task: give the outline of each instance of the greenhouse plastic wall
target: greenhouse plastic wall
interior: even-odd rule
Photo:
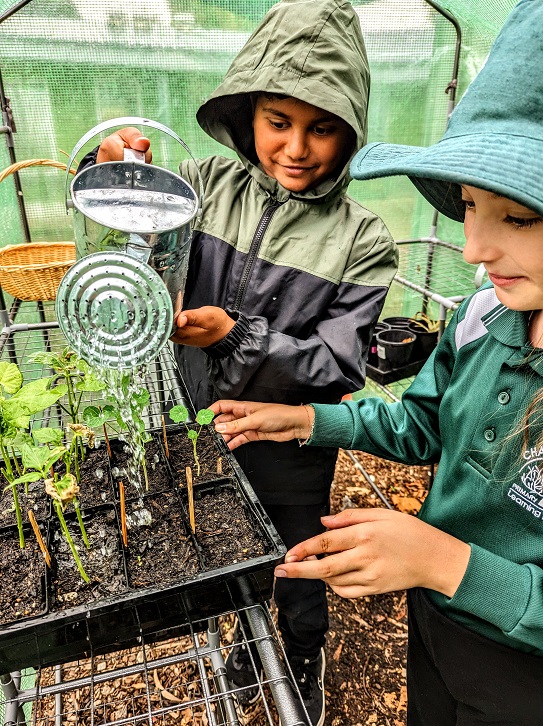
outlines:
[[[42,158],[65,162],[77,140],[91,127],[110,118],[132,115],[152,118],[175,130],[198,158],[213,153],[232,154],[205,135],[195,120],[196,109],[216,85],[262,15],[273,4],[273,0],[111,0],[0,0],[0,73],[16,127],[14,150],[17,161]],[[373,76],[369,117],[369,139],[426,146],[436,141],[445,130],[450,102],[447,89],[453,77],[457,33],[453,24],[436,7],[453,15],[462,34],[457,94],[457,100],[483,63],[491,43],[515,2],[511,0],[444,0],[437,3],[424,0],[354,0],[364,35]],[[428,236],[434,212],[405,178],[394,178],[351,184],[350,194],[383,218],[396,239]],[[59,241],[72,239],[72,225],[64,204],[64,174],[56,168],[33,166],[18,172],[32,241]],[[0,246],[25,241],[13,175],[0,184]],[[151,132],[155,162],[175,171],[181,157],[175,142]],[[394,289],[386,309],[413,314],[406,289]],[[461,245],[463,232],[458,224],[440,218],[438,236]],[[404,251],[406,275],[419,269],[425,248]],[[447,267],[444,286],[451,286],[451,254],[435,259],[434,268]],[[0,172],[11,162],[0,138]],[[455,287],[438,291],[443,295],[468,294],[473,290]],[[459,254],[452,264],[463,265]]]

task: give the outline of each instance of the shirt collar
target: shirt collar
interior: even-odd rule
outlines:
[[[543,377],[543,349],[534,350],[528,340],[528,329],[529,313],[521,311],[513,311],[500,303],[482,317],[482,321],[490,334],[497,340],[507,346],[515,349],[506,363],[512,367],[518,367],[524,365],[528,365],[537,373]]]

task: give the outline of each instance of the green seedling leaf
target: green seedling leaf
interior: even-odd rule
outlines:
[[[17,365],[13,363],[9,363],[3,360],[0,364],[0,384],[7,394],[15,394],[21,387],[23,381],[23,377]]]
[[[103,412],[98,407],[92,406],[88,406],[83,410],[82,415],[83,420],[88,427],[93,428],[100,426],[105,422],[106,418]]]
[[[51,389],[50,389],[52,393],[57,393],[61,396],[66,395],[68,392],[68,386],[65,384],[59,384]]]
[[[29,472],[24,474],[20,477],[14,480],[11,485],[4,490],[5,490],[22,483],[28,483],[37,481],[42,478],[42,474],[39,472]]]
[[[148,405],[150,398],[149,390],[143,389],[132,397],[134,401],[141,411],[144,407]]]
[[[202,409],[197,412],[196,419],[197,423],[201,425],[206,425],[210,424],[213,419],[215,415],[210,409]]]
[[[21,445],[25,444],[29,445],[33,445],[34,441],[31,435],[24,431],[19,431],[12,439],[4,438],[4,444],[20,449]]]
[[[89,372],[84,374],[84,378],[76,383],[75,388],[80,392],[95,392],[103,390],[105,388],[105,384],[98,379],[94,374]]]
[[[188,409],[184,406],[180,405],[176,405],[169,411],[169,415],[172,420],[176,423],[183,422],[188,418]]]
[[[66,450],[64,446],[58,446],[52,449],[44,447],[21,445],[21,457],[23,465],[26,469],[35,469],[43,474],[49,471],[51,466],[62,457]]]
[[[194,430],[189,430],[187,434],[188,438],[195,441],[198,437],[198,433]]]
[[[25,405],[17,400],[14,396],[12,398],[1,402],[0,409],[0,435],[3,437],[12,437],[16,435],[18,429],[26,429],[29,427],[30,419]]]
[[[32,437],[36,443],[47,444],[51,443],[58,447],[63,442],[64,433],[62,429],[58,428],[41,428],[32,430]]]

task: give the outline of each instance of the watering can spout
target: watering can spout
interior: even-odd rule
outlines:
[[[77,260],[61,281],[56,298],[57,320],[68,342],[83,359],[102,367],[129,369],[147,363],[157,355],[175,330],[173,322],[182,308],[192,232],[191,223],[198,214],[202,201],[191,186],[180,176],[160,167],[146,164],[142,153],[127,149],[123,161],[97,164],[86,168],[72,180],[69,199],[73,212]],[[115,126],[140,124],[154,127],[174,137],[192,155],[182,140],[167,127],[146,119],[129,117],[110,121],[91,129],[75,146],[69,166],[82,146],[99,132]]]

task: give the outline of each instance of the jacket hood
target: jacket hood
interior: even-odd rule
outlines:
[[[350,157],[366,142],[367,110],[370,81],[369,67],[358,17],[348,0],[280,0],[266,15],[233,62],[221,84],[197,112],[197,120],[204,131],[214,139],[237,152],[243,161],[256,166],[258,162],[255,151],[252,125],[253,109],[250,94],[257,92],[286,95],[317,106],[344,119],[355,130],[356,138]],[[340,180],[348,175],[348,162],[339,175]],[[324,185],[329,189],[336,184],[328,183]]]

